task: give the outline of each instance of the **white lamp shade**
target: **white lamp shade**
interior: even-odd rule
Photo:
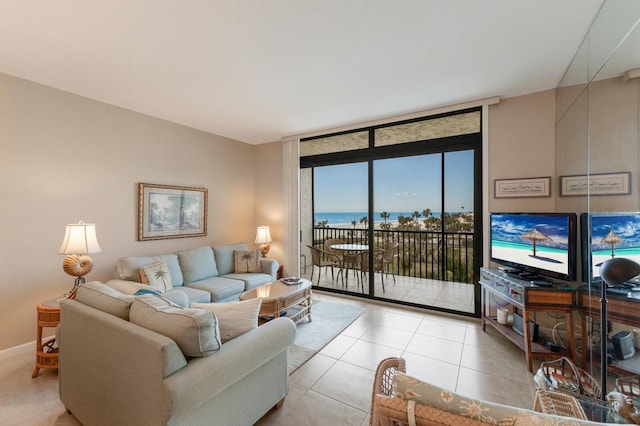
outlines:
[[[102,252],[96,236],[95,224],[87,224],[81,221],[77,224],[69,224],[66,226],[66,230],[63,242],[59,250],[59,254],[74,254],[78,255],[80,254],[97,253]]]
[[[257,244],[266,244],[272,242],[269,226],[260,226],[257,228],[257,232],[255,242]]]

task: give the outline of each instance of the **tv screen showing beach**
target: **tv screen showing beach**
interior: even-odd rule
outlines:
[[[591,281],[600,282],[600,265],[605,261],[614,257],[624,257],[640,263],[640,213],[636,212],[628,213],[594,213],[581,215],[581,230],[583,246],[583,261],[589,261],[589,251],[591,255]],[[586,263],[583,270],[583,281],[587,282],[589,267]],[[588,233],[590,221],[590,239]]]
[[[538,214],[505,214],[492,213],[491,218],[491,261],[529,272],[570,280],[575,279],[576,215],[570,213]]]

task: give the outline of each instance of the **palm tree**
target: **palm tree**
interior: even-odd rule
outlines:
[[[419,229],[419,224],[418,219],[421,217],[420,212],[416,211],[415,210],[412,214],[412,218],[415,224],[415,228],[418,229]]]
[[[360,221],[361,224],[364,224],[364,228],[367,228],[368,222],[368,216],[365,216],[361,218]]]
[[[317,227],[322,228],[326,228],[328,223],[328,221],[326,220],[321,220],[317,222]]]
[[[242,260],[246,261],[247,267],[247,273],[250,269],[250,264],[249,266],[250,261],[254,260],[255,259],[254,252],[252,251],[248,251],[241,256],[241,260]]]
[[[429,225],[431,213],[431,209],[427,208],[428,209],[423,209],[422,214],[424,218],[424,220],[425,228],[429,229],[431,228]]]
[[[161,267],[154,271],[154,278],[157,279],[161,279],[163,283],[164,290],[168,290],[166,284],[165,278],[167,277],[168,272],[165,268]]]

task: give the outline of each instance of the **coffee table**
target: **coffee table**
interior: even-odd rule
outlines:
[[[261,318],[273,316],[275,318],[279,317],[283,311],[288,310],[295,311],[286,316],[296,323],[307,317],[310,323],[312,321],[311,314],[311,281],[300,277],[300,284],[289,285],[279,280],[255,288],[243,293],[238,297],[241,301],[259,297],[263,299],[259,314]]]

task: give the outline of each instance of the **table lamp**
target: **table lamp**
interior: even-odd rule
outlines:
[[[258,226],[255,241],[256,244],[260,244],[260,248],[262,257],[266,257],[266,255],[270,249],[269,243],[272,242],[269,226]]]
[[[630,259],[618,257],[606,260],[600,265],[600,275],[604,283],[601,287],[601,301],[600,316],[601,320],[600,327],[601,334],[600,338],[601,366],[601,386],[603,397],[606,393],[607,370],[608,366],[607,362],[608,354],[607,344],[608,342],[607,305],[606,288],[609,286],[615,286],[623,283],[631,279],[640,274],[640,265]]]
[[[74,285],[72,289],[65,297],[74,300],[79,286],[85,282],[84,276],[92,270],[93,266],[93,260],[85,254],[94,253],[100,253],[101,249],[97,240],[95,228],[95,224],[87,224],[83,220],[76,224],[67,224],[64,239],[58,253],[67,255],[63,262],[63,270],[70,275],[76,277]]]

